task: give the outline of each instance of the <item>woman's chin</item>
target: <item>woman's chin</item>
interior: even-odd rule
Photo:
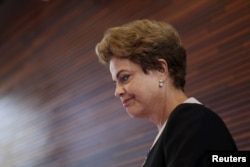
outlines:
[[[145,113],[143,111],[128,109],[130,108],[126,108],[126,110],[129,116],[133,118],[145,118]]]

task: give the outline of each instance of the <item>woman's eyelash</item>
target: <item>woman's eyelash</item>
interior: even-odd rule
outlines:
[[[121,77],[122,82],[123,81],[127,81],[129,79],[129,75],[125,75]]]

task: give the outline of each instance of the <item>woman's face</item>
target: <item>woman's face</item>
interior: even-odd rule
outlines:
[[[127,59],[123,59],[115,57],[113,57],[110,62],[110,71],[114,82],[116,86],[115,92],[115,96],[119,98],[130,116],[134,117],[149,118],[152,113],[156,110],[159,105],[160,96],[161,88],[159,88],[160,72],[158,71],[148,71],[147,75],[143,71],[140,66],[134,63]]]

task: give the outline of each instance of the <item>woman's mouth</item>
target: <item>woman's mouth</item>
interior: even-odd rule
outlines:
[[[133,98],[133,97],[129,98],[128,98],[122,101],[124,107],[128,107],[129,105],[130,100],[134,99]]]

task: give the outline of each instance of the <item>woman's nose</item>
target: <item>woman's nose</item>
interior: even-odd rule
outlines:
[[[116,87],[115,92],[115,96],[119,98],[120,97],[124,95],[124,88],[121,86],[117,84]]]

